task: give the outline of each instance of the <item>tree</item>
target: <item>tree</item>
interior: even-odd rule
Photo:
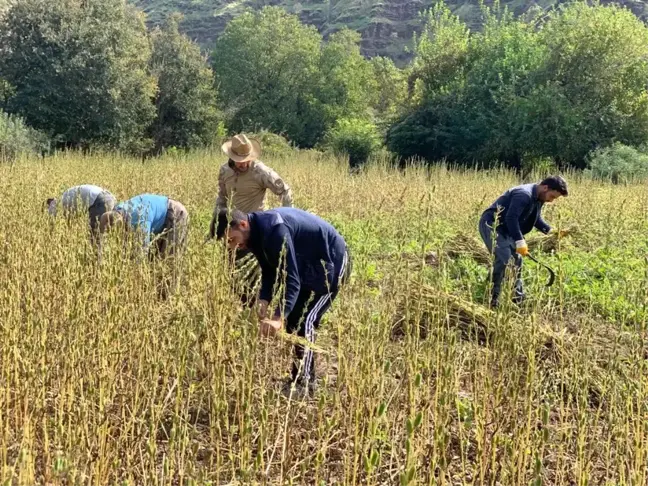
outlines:
[[[336,121],[344,118],[361,119],[369,119],[371,115],[371,107],[377,104],[378,87],[371,63],[363,57],[360,51],[360,33],[345,29],[330,36],[328,42],[323,46],[319,64],[320,80],[317,98],[324,108],[326,115],[326,129],[332,127]]]
[[[390,149],[407,157],[418,156],[433,160],[444,159],[469,164],[502,161],[513,168],[521,168],[523,157],[530,152],[521,135],[526,128],[526,118],[521,111],[522,102],[534,86],[534,75],[544,59],[544,50],[533,27],[512,17],[508,12],[494,12],[484,9],[486,19],[483,31],[472,35],[464,43],[463,30],[442,6],[437,6],[435,15],[429,14],[429,23],[419,43],[417,51],[420,55],[414,63],[420,77],[419,88],[421,95],[418,107],[390,129],[387,139]],[[432,62],[440,64],[436,72]],[[435,50],[448,49],[449,53]]]
[[[373,107],[375,111],[376,117],[381,124],[388,124],[404,112],[408,103],[407,76],[407,72],[396,67],[391,59],[379,56],[371,59],[371,63],[373,70],[373,76],[376,82],[377,90]]]
[[[157,78],[158,90],[155,100],[156,118],[150,130],[156,153],[165,147],[194,148],[210,144],[218,134],[219,122],[213,74],[198,46],[178,31],[179,16],[171,16],[162,29],[157,29],[151,34],[152,42],[151,72]]]
[[[389,148],[405,157],[420,156],[432,160],[446,159],[465,164],[487,164],[500,161],[513,168],[521,169],[525,158],[550,157],[559,164],[585,168],[587,154],[595,148],[608,146],[615,142],[638,146],[648,140],[648,28],[628,11],[614,6],[594,6],[578,3],[553,11],[539,30],[536,23],[515,19],[505,10],[484,10],[486,18],[483,32],[471,34],[463,43],[462,30],[447,12],[429,16],[429,24],[420,40],[413,69],[418,77],[418,96],[412,100],[414,107],[391,126],[386,137]],[[438,35],[439,30],[449,30],[443,35]]]
[[[452,14],[444,2],[440,0],[424,16],[424,28],[416,43],[415,57],[410,78],[410,94],[417,99],[424,98],[429,98],[436,93],[449,90],[462,79],[469,47],[470,32],[467,26],[457,16]],[[418,89],[416,85],[420,79]]]
[[[212,58],[220,93],[225,106],[228,126],[235,131],[266,129],[273,132],[283,134],[297,145],[309,147],[314,145],[325,127],[324,114],[313,93],[313,87],[318,85],[321,36],[314,27],[302,25],[296,16],[288,14],[278,7],[267,7],[258,12],[248,12],[232,20],[216,43]]]
[[[147,74],[150,51],[142,14],[133,7],[120,0],[18,0],[9,7],[0,26],[0,75],[14,87],[14,93],[7,103],[7,110],[22,116],[28,124],[53,136],[58,143],[78,147],[100,144],[126,150],[143,150],[147,144],[144,134],[154,115],[154,107],[151,102],[155,91],[155,81]]]
[[[640,145],[648,140],[648,94],[646,90],[648,75],[648,28],[628,10],[612,5],[604,6],[576,3],[555,11],[541,32],[542,39],[548,49],[548,57],[538,76],[538,87],[529,102],[536,111],[529,136],[541,142],[541,151],[563,162],[582,168],[586,166],[586,156],[591,150],[618,142],[630,145]]]

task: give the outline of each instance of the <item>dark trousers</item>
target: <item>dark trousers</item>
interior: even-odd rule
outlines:
[[[336,265],[339,276],[338,281],[325,293],[317,293],[307,288],[302,288],[298,297],[296,304],[286,320],[286,331],[290,333],[297,331],[297,335],[304,338],[311,343],[315,343],[315,333],[318,328],[322,317],[329,308],[337,296],[340,286],[346,282],[351,272],[352,265],[348,250],[344,254],[342,261]],[[304,384],[315,381],[315,356],[312,350],[300,345],[295,345],[292,372],[292,380]]]
[[[160,237],[155,240],[155,254],[160,257],[173,256],[183,252],[186,246],[189,220],[188,210],[179,202],[169,198],[165,222]]]
[[[479,223],[479,229],[481,237],[489,251],[494,257],[494,262],[490,277],[492,285],[491,304],[492,307],[497,307],[500,293],[507,266],[512,258],[515,266],[515,292],[514,301],[521,302],[524,298],[523,284],[521,276],[522,264],[522,257],[516,252],[515,241],[509,236],[498,232],[494,235],[492,225],[488,217],[482,216]]]

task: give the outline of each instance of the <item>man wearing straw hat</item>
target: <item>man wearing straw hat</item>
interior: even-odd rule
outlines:
[[[229,161],[221,166],[219,174],[219,190],[207,240],[214,238],[215,234],[217,218],[220,211],[230,206],[246,214],[266,209],[266,193],[268,189],[281,198],[282,207],[292,207],[293,201],[292,192],[290,188],[276,172],[257,159],[261,153],[261,147],[257,140],[249,138],[244,134],[237,134],[222,145],[222,152],[229,157]],[[238,249],[236,253],[236,275],[235,284],[241,287],[236,291],[240,295],[242,304],[250,304],[254,299],[254,288],[258,282],[260,270],[254,259],[249,257],[249,252]]]
[[[542,208],[545,203],[550,203],[562,196],[568,196],[567,182],[561,176],[550,176],[538,183],[525,184],[511,188],[503,194],[482,214],[479,224],[479,231],[482,238],[489,251],[494,257],[494,262],[490,277],[492,285],[491,298],[491,308],[498,307],[502,283],[508,263],[513,258],[515,266],[515,289],[514,302],[518,304],[524,300],[523,282],[521,277],[522,263],[522,258],[530,255],[524,235],[530,232],[534,227],[543,233],[548,234],[552,228],[545,222],[541,215]]]
[[[246,213],[266,210],[266,191],[270,190],[281,199],[282,207],[293,207],[293,198],[291,189],[276,172],[257,159],[262,151],[258,140],[248,138],[245,134],[238,134],[222,145],[222,150],[229,158],[228,162],[221,166],[219,174],[219,189],[210,229],[210,237],[213,238],[215,234],[215,226],[219,211],[228,207],[231,203],[232,207]]]

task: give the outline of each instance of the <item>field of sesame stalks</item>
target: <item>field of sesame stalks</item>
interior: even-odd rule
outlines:
[[[509,289],[496,313],[484,306],[489,262],[476,228],[480,213],[505,189],[524,181],[504,170],[474,171],[438,167],[396,170],[378,162],[353,175],[338,161],[312,151],[262,158],[293,187],[296,206],[316,213],[334,224],[346,239],[354,259],[353,274],[322,323],[317,339],[319,388],[312,400],[287,399],[279,392],[291,366],[290,340],[260,338],[256,312],[241,308],[230,287],[236,275],[221,242],[204,243],[216,195],[221,153],[202,152],[143,161],[112,155],[66,154],[0,166],[0,483],[22,485],[637,485],[648,484],[648,191],[646,185],[614,185],[567,172],[571,195],[545,207],[544,217],[554,228],[570,230],[563,239],[528,235],[534,256],[557,271],[556,285],[546,288],[547,270],[530,261],[525,262],[524,279],[529,299],[521,308],[508,303]],[[45,199],[83,182],[104,186],[122,200],[144,192],[161,193],[184,203],[191,216],[188,249],[179,266],[179,290],[166,300],[159,299],[157,285],[166,265],[127,257],[117,234],[108,235],[101,264],[89,244],[85,219],[50,219],[44,210]]]

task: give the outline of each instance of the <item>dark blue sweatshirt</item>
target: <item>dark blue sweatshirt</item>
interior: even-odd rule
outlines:
[[[538,184],[524,184],[510,189],[500,196],[484,213],[482,217],[487,218],[487,222],[493,223],[499,210],[497,231],[502,234],[510,236],[515,241],[524,240],[524,234],[528,233],[535,227],[545,234],[550,232],[551,228],[541,217],[541,211],[544,204],[537,197]]]
[[[248,247],[258,260],[262,271],[262,283],[259,298],[271,302],[279,271],[283,281],[283,271],[286,271],[284,316],[288,316],[293,309],[301,290],[322,294],[336,290],[346,248],[346,244],[343,238],[332,225],[315,215],[299,209],[284,207],[267,211],[250,213],[248,216],[250,225],[250,236]],[[285,260],[280,259],[285,250]]]

